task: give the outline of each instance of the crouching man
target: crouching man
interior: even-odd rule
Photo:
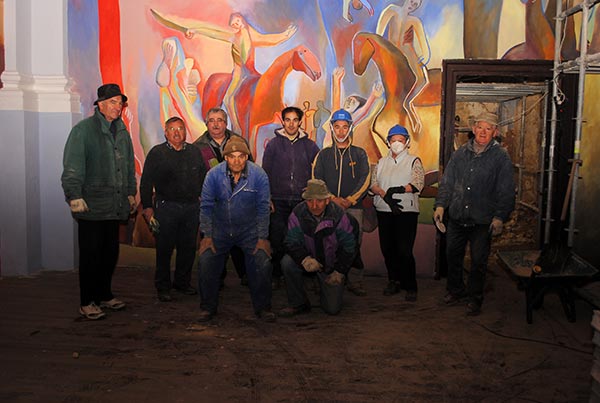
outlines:
[[[244,139],[232,137],[227,143],[223,152],[225,160],[210,170],[207,175],[202,188],[200,215],[200,228],[204,233],[199,252],[199,286],[201,297],[201,310],[199,314],[199,321],[209,321],[217,312],[218,298],[225,258],[229,255],[231,249],[236,246],[243,251],[253,308],[257,317],[265,321],[273,322],[277,318],[271,311],[271,282],[272,268],[270,260],[271,253],[268,238],[270,207],[270,194],[268,176],[261,167],[247,160],[250,152]]]
[[[294,208],[288,222],[288,230],[285,242],[286,254],[282,260],[282,270],[284,276],[289,306],[279,312],[279,316],[288,317],[310,311],[311,307],[304,285],[304,278],[307,273],[313,273],[317,276],[320,286],[320,305],[325,312],[332,315],[338,314],[341,310],[345,279],[357,250],[358,224],[353,225],[350,216],[340,207],[331,201],[331,196],[324,181],[317,179],[311,179],[302,195],[303,201]]]

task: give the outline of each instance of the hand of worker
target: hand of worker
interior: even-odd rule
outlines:
[[[270,259],[271,255],[271,250],[269,241],[266,239],[259,239],[257,242],[255,249],[252,254],[256,254],[259,250],[263,250],[267,255]]]
[[[440,223],[443,222],[444,212],[444,208],[440,206],[438,207],[436,207],[433,216],[433,218],[436,223]]]
[[[325,283],[332,286],[341,285],[343,282],[345,275],[337,271],[334,271],[328,275],[325,279]]]
[[[130,214],[132,214],[136,211],[137,205],[137,203],[135,197],[129,194],[128,199],[129,204],[130,208]]]
[[[206,237],[202,239],[198,253],[198,256],[202,255],[206,250],[211,249],[212,253],[216,253],[216,249],[213,242],[212,238],[210,238]]]
[[[322,265],[316,259],[311,256],[306,256],[303,260],[301,264],[304,269],[308,272],[316,272],[321,270],[322,269]]]
[[[74,199],[69,202],[70,208],[73,213],[81,213],[89,211],[89,209],[84,199],[80,198],[81,199]]]
[[[501,234],[503,230],[503,221],[498,218],[494,218],[491,223],[489,229],[491,235],[493,236],[497,236]]]

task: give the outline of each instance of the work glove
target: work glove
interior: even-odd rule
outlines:
[[[73,213],[81,213],[89,211],[89,209],[84,199],[80,198],[81,199],[74,199],[69,202],[70,208]]]
[[[325,283],[331,286],[341,285],[343,282],[345,275],[337,271],[334,271],[328,275],[325,279]]]
[[[445,233],[446,231],[446,227],[443,221],[444,212],[444,208],[440,206],[436,208],[433,215],[433,219],[436,226],[441,233]]]
[[[148,222],[149,227],[151,231],[154,235],[158,235],[159,234],[160,226],[159,222],[153,215]]]
[[[303,260],[301,264],[304,269],[308,272],[316,272],[321,270],[323,266],[316,259],[311,256],[306,256]]]
[[[490,234],[493,236],[497,236],[501,234],[503,229],[503,221],[497,218],[494,218],[491,223],[489,229]]]
[[[134,196],[130,195],[128,196],[128,200],[130,207],[130,214],[132,214],[136,211],[137,205],[137,203]]]
[[[403,185],[398,187],[392,187],[388,188],[385,195],[383,199],[388,205],[391,209],[392,213],[396,215],[402,213],[403,207],[400,200],[392,198],[394,194],[400,194],[405,193],[405,189]]]

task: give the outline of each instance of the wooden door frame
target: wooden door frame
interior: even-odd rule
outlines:
[[[440,131],[439,175],[440,179],[453,151],[454,141],[456,106],[456,90],[457,84],[462,82],[481,83],[527,83],[553,81],[553,61],[545,60],[524,60],[518,61],[479,59],[454,59],[443,61],[442,80]],[[445,237],[437,232],[436,239],[436,253],[435,278],[446,276],[447,271],[445,255]],[[561,182],[557,181],[556,189],[561,188]]]

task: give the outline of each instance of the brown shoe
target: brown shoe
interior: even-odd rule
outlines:
[[[204,310],[200,310],[199,314],[197,318],[198,322],[206,322],[210,321],[213,317],[213,315],[211,312]]]
[[[265,322],[271,323],[276,322],[276,315],[269,309],[265,309],[258,313],[257,316],[260,319]]]

